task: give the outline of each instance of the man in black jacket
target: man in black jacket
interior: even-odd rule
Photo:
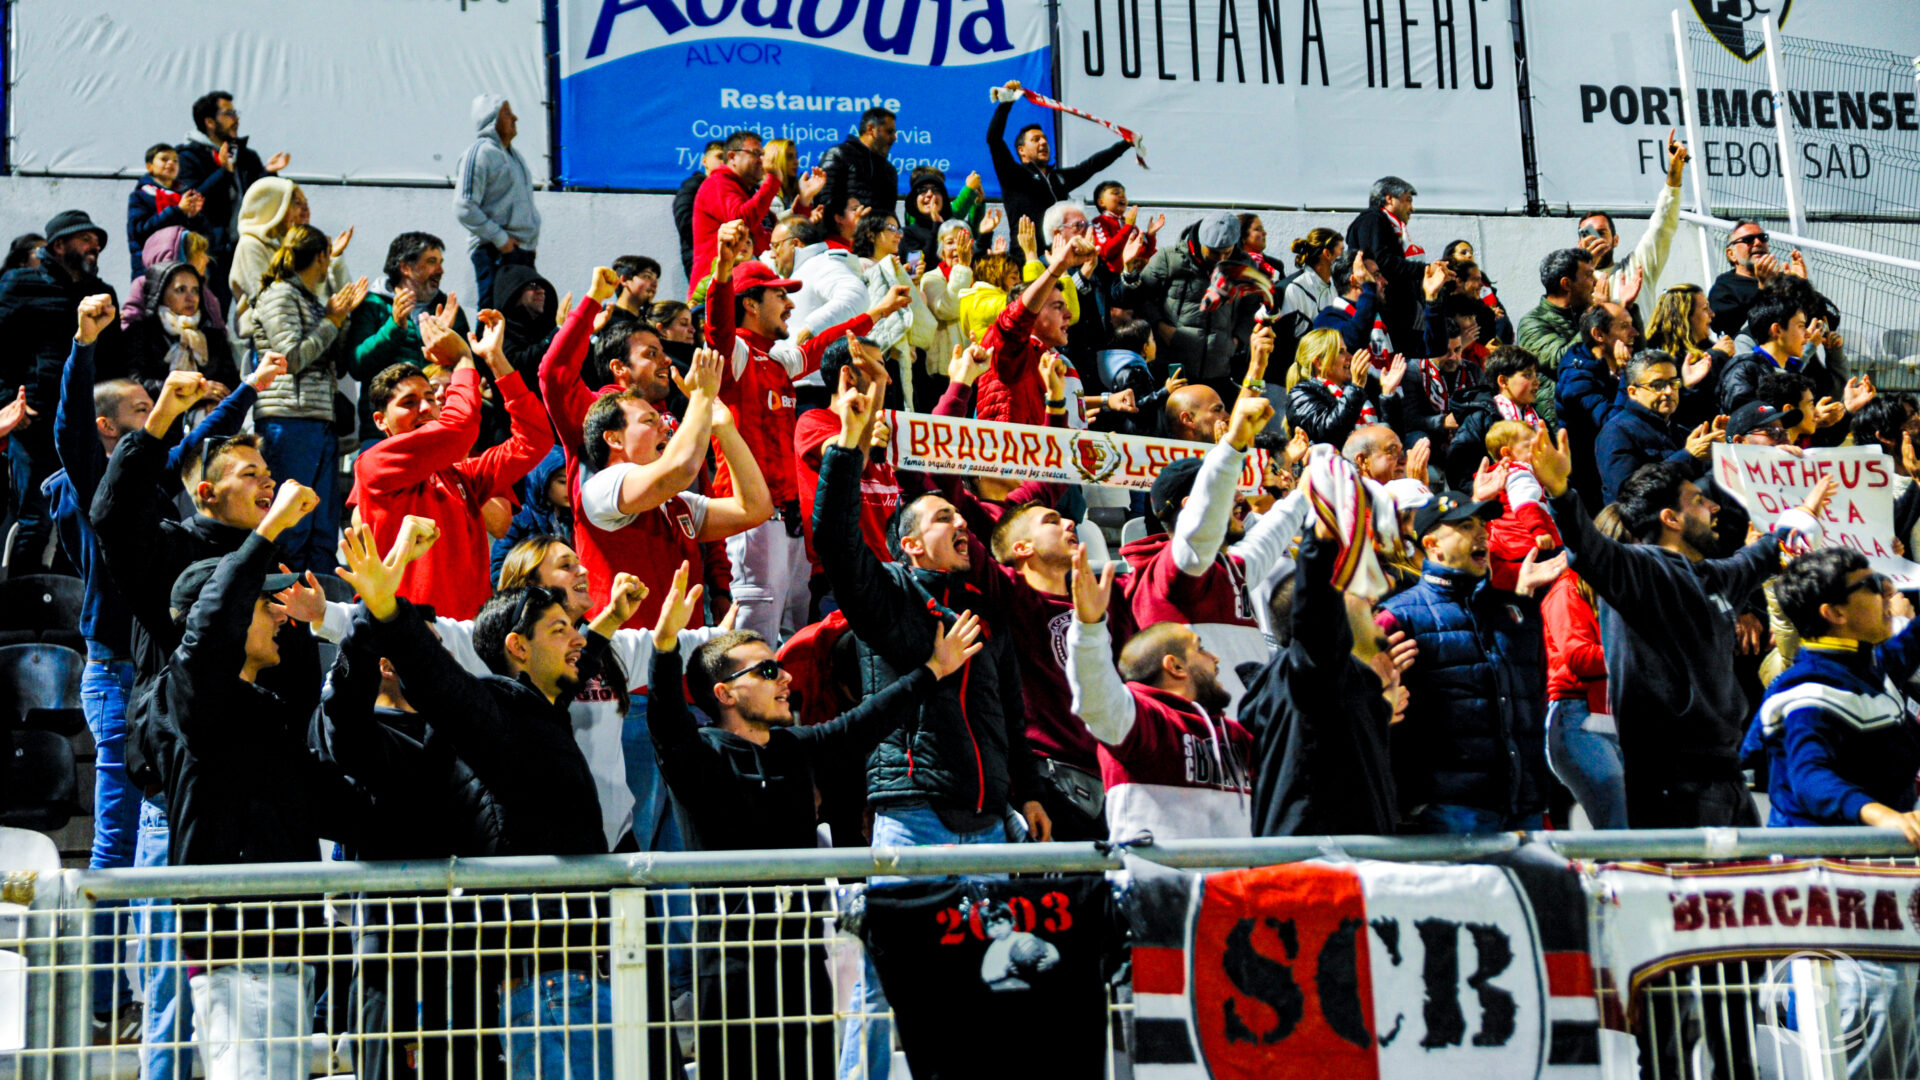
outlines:
[[[1289,580],[1272,590],[1269,622],[1278,650],[1265,666],[1248,663],[1239,719],[1254,735],[1253,832],[1259,836],[1330,835],[1386,835],[1395,832],[1398,814],[1389,750],[1389,730],[1399,711],[1387,699],[1400,697],[1399,675],[1383,634],[1371,624],[1366,602],[1344,595],[1331,584],[1340,546],[1325,525],[1319,522],[1301,541],[1299,563]],[[1368,638],[1357,651],[1354,628],[1363,626]],[[1348,608],[1358,604],[1357,620]]]
[[[1007,837],[1009,805],[1018,808],[1030,835],[1043,841],[1051,838],[1051,824],[1039,799],[1041,780],[1026,741],[1019,670],[1003,612],[984,611],[991,638],[986,649],[967,664],[961,679],[944,681],[908,705],[908,714],[867,761],[868,799],[875,812],[872,841],[876,845],[977,844],[1003,842]],[[872,430],[866,418],[881,405],[886,382],[875,379],[868,390],[843,389],[831,405],[842,421],[842,432],[823,449],[814,521],[815,547],[856,639],[864,695],[875,696],[932,657],[937,636],[927,613],[934,612],[951,628],[963,610],[975,610],[984,598],[969,576],[975,546],[955,505],[935,494],[903,503],[888,525],[889,545],[896,561],[882,564],[861,538],[861,483]],[[863,1062],[874,1078],[886,1075],[887,1023],[857,1021],[846,1028],[842,1064]],[[888,1008],[870,963],[862,977],[862,1013],[872,1015]]]
[[[883,107],[873,107],[863,113],[858,134],[831,148],[822,155],[819,166],[826,175],[825,205],[835,209],[844,207],[848,198],[856,199],[870,208],[873,215],[882,218],[895,215],[898,193],[897,171],[887,158],[896,137],[896,115]]]
[[[1417,326],[1420,307],[1421,285],[1427,263],[1411,257],[1426,253],[1410,241],[1406,232],[1413,210],[1413,199],[1417,192],[1410,183],[1396,176],[1385,176],[1375,182],[1370,191],[1368,208],[1360,213],[1348,227],[1345,239],[1349,251],[1362,252],[1377,267],[1387,286],[1381,316],[1389,335],[1400,349],[1411,348],[1421,341]]]
[[[362,597],[355,621],[369,624],[376,649],[390,660],[410,701],[496,799],[504,818],[500,852],[512,855],[603,855],[607,848],[596,784],[573,734],[569,707],[584,678],[603,661],[609,639],[596,632],[583,635],[575,625],[561,590],[535,585],[503,590],[487,602],[473,622],[473,648],[493,674],[481,677],[468,673],[438,641],[414,605],[395,596],[405,564],[378,556],[369,526],[347,530],[343,545],[348,567],[340,573]],[[514,1075],[534,1076],[537,1062],[565,1059],[575,1077],[611,1076],[611,986],[596,974],[595,954],[603,945],[587,920],[590,911],[577,900],[514,897],[509,902],[515,930],[505,944],[511,951],[506,1050]],[[564,1027],[534,1033],[536,1015],[550,1023],[555,1012],[568,1018]],[[482,935],[483,948],[500,947],[492,935]]]
[[[1644,465],[1664,460],[1683,470],[1691,480],[1704,474],[1712,446],[1725,432],[1725,416],[1698,426],[1689,434],[1672,423],[1682,393],[1682,378],[1672,358],[1661,350],[1642,350],[1630,359],[1621,374],[1621,384],[1628,403],[1612,411],[1595,440],[1593,454],[1598,471],[1602,505],[1613,501],[1628,479]]]
[[[1819,517],[1836,486],[1831,478],[1820,482],[1803,505],[1781,516],[1774,530],[1725,560],[1705,557],[1718,542],[1717,508],[1679,467],[1665,462],[1644,466],[1623,485],[1616,501],[1626,529],[1638,543],[1609,540],[1595,528],[1570,485],[1571,446],[1563,429],[1557,448],[1543,433],[1532,450],[1532,465],[1577,571],[1603,603],[1598,611],[1613,715],[1618,718],[1630,828],[1758,827],[1761,821],[1741,776],[1739,750],[1751,708],[1735,674],[1736,613],[1750,592],[1779,572],[1781,547],[1801,533],[1817,534]]]
[[[830,759],[864,757],[912,711],[915,699],[927,695],[982,650],[980,618],[962,614],[949,635],[937,616],[919,616],[934,626],[934,649],[924,664],[829,722],[801,728],[788,702],[792,680],[762,636],[750,630],[717,635],[685,661],[684,683],[714,723],[700,728],[685,704],[679,637],[700,601],[702,587],[687,588],[688,569],[683,563],[661,608],[654,632],[648,725],[662,773],[690,827],[687,831],[691,850],[802,849],[816,847],[815,774]],[[700,1037],[699,1062],[718,1075],[831,1077],[834,1069],[831,1023],[782,1023],[777,1040],[765,1028],[714,1023],[807,1010],[822,1018],[833,1011],[823,953],[817,946],[700,951],[694,1020]],[[766,897],[743,891],[724,897],[729,922],[700,922],[702,940],[811,936],[804,931],[779,935],[780,919],[751,919],[776,913]],[[703,914],[717,914],[709,898],[702,897]]]
[[[1133,145],[1124,139],[1071,167],[1055,168],[1050,161],[1050,142],[1042,125],[1031,124],[1018,130],[1012,150],[1007,146],[1004,135],[1010,113],[1022,87],[1018,81],[1008,81],[1002,91],[1014,95],[997,106],[985,135],[1010,226],[1027,217],[1040,224],[1048,207],[1072,197],[1072,191],[1118,160]],[[1040,252],[1022,252],[1016,238],[1009,251],[1018,266],[1027,258],[1045,258]]]
[[[230,92],[215,90],[197,99],[192,106],[193,129],[176,149],[179,162],[178,189],[201,191],[205,200],[200,219],[208,223],[209,250],[213,261],[206,284],[228,310],[232,310],[228,278],[232,255],[238,240],[238,211],[247,188],[260,179],[277,174],[289,164],[289,155],[282,151],[263,164],[258,154],[247,146],[248,138],[239,134],[238,116]],[[224,180],[216,174],[226,173]]]
[[[293,584],[293,574],[268,574],[277,561],[274,539],[317,507],[317,495],[291,480],[277,492],[267,512],[236,550],[219,559],[198,560],[170,584],[170,605],[182,636],[156,686],[146,719],[134,733],[166,792],[170,821],[169,862],[175,866],[315,861],[324,800],[319,769],[306,750],[308,728],[319,698],[320,677],[316,647],[308,634],[275,635],[283,619],[272,594]],[[181,918],[181,947],[203,972],[192,977],[195,1034],[210,1080],[307,1075],[310,983],[298,928],[316,923],[319,914],[293,905],[215,906],[190,908]],[[258,684],[262,671],[283,668],[282,694]]]
[[[118,309],[117,293],[97,276],[98,258],[109,237],[81,210],[68,210],[55,215],[47,224],[38,267],[18,269],[0,280],[0,341],[6,342],[0,362],[0,400],[12,401],[24,386],[28,406],[47,420],[39,425],[24,424],[12,434],[7,451],[12,489],[8,519],[14,528],[8,562],[14,574],[34,573],[52,565],[57,552],[48,498],[41,490],[42,483],[60,468],[51,420],[60,395],[61,375],[72,343],[78,308],[84,298],[105,293]],[[125,373],[124,336],[116,320],[101,331],[94,343],[94,363],[98,379],[119,377]]]

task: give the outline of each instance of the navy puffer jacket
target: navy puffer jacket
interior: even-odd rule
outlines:
[[[1382,608],[1395,625],[1419,643],[1418,659],[1404,677],[1411,699],[1405,721],[1393,728],[1392,758],[1401,808],[1409,814],[1425,803],[1465,805],[1512,817],[1544,811],[1548,786],[1544,741],[1546,701],[1543,632],[1537,601],[1491,588],[1485,579],[1427,562],[1420,583],[1386,600]]]

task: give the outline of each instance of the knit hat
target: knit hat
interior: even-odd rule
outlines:
[[[44,244],[49,245],[61,239],[87,232],[92,232],[98,235],[100,243],[104,246],[108,238],[107,232],[92,222],[88,214],[82,210],[74,209],[60,212],[48,221],[44,229]]]
[[[1236,215],[1225,211],[1215,211],[1202,220],[1198,228],[1197,239],[1201,245],[1212,250],[1221,251],[1232,247],[1241,240],[1241,225]]]

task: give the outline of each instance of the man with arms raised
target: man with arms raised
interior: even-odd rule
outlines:
[[[762,475],[726,408],[718,403],[721,357],[710,350],[698,350],[687,378],[669,375],[688,398],[687,417],[671,435],[662,416],[639,387],[592,398],[579,381],[594,318],[619,284],[611,268],[598,268],[589,295],[573,309],[541,365],[542,397],[566,455],[578,550],[596,609],[605,605],[616,573],[623,570],[639,576],[650,592],[626,625],[637,629],[651,624],[665,590],[669,569],[685,561],[701,566],[698,543],[723,539],[765,521],[771,512]],[[689,492],[703,465],[710,436],[737,478],[738,490],[727,497],[703,497]],[[587,400],[584,416],[576,410]]]
[[[1603,603],[1599,610],[1613,716],[1618,717],[1629,825],[1634,828],[1759,826],[1758,813],[1742,779],[1739,751],[1750,707],[1735,675],[1736,614],[1751,591],[1779,572],[1782,544],[1819,531],[1818,517],[1836,487],[1831,477],[1820,482],[1801,506],[1782,515],[1775,528],[1727,559],[1708,559],[1705,554],[1717,545],[1717,507],[1696,486],[1689,471],[1668,461],[1646,465],[1629,477],[1614,500],[1632,544],[1610,540],[1595,528],[1571,487],[1571,449],[1563,430],[1557,448],[1543,432],[1532,450],[1533,469],[1579,573]]]
[[[375,425],[386,436],[361,453],[355,463],[355,488],[349,500],[382,547],[391,546],[408,514],[440,522],[440,539],[431,551],[408,566],[402,593],[454,620],[472,618],[491,595],[489,541],[479,510],[491,499],[503,496],[552,449],[551,429],[540,405],[503,353],[504,317],[490,309],[478,315],[486,333],[470,336],[473,350],[432,318],[421,323],[426,335],[446,338],[460,355],[442,408],[421,368],[409,363],[390,365],[371,381],[367,391]],[[480,424],[481,382],[473,351],[485,359],[512,423],[510,439],[475,456],[468,456]]]

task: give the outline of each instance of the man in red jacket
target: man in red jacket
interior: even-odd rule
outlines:
[[[851,334],[861,338],[871,333],[875,322],[911,303],[908,286],[896,286],[878,306],[798,344],[789,339],[785,320],[792,303],[787,294],[801,283],[781,277],[762,261],[750,258],[735,265],[741,247],[733,242],[742,224],[729,222],[720,235],[716,279],[708,295],[706,313],[708,342],[724,356],[719,397],[736,415],[739,430],[764,472],[774,508],[772,520],[728,539],[734,598],[740,607],[739,628],[753,630],[775,645],[808,623],[810,563],[805,546],[806,521],[801,517],[795,451],[795,380],[818,369],[826,346]],[[716,473],[711,492],[722,497],[732,492],[735,480],[723,461]]]
[[[981,344],[995,355],[992,365],[979,379],[976,415],[981,419],[1045,426],[1048,406],[1038,366],[1041,357],[1050,349],[1064,348],[1068,339],[1068,313],[1056,283],[1075,267],[1098,258],[1098,249],[1089,237],[1076,236],[1060,247],[1047,267],[998,317],[983,336]]]
[[[782,187],[782,176],[765,168],[761,136],[751,131],[736,131],[725,142],[726,164],[710,173],[696,193],[693,218],[693,259],[688,294],[691,298],[700,282],[710,273],[716,252],[716,238],[722,226],[735,220],[747,223],[756,253],[769,248],[769,231],[763,223]],[[817,168],[799,178],[798,197],[789,211],[804,216],[809,212],[811,200],[826,186],[826,175]]]
[[[540,404],[508,360],[502,347],[506,321],[498,311],[486,310],[478,315],[484,333],[471,336],[472,350],[451,331],[430,318],[421,323],[427,355],[450,345],[462,353],[441,407],[423,371],[412,364],[395,364],[380,372],[368,386],[374,423],[387,436],[363,451],[355,462],[355,486],[350,500],[382,549],[392,544],[406,516],[415,515],[440,523],[441,539],[428,554],[409,564],[399,591],[409,602],[431,605],[437,613],[458,620],[473,619],[493,592],[489,574],[489,543],[479,511],[491,499],[505,494],[552,449],[552,433]],[[487,362],[511,424],[509,440],[476,456],[468,456],[480,428],[481,380],[473,358],[476,351]]]

